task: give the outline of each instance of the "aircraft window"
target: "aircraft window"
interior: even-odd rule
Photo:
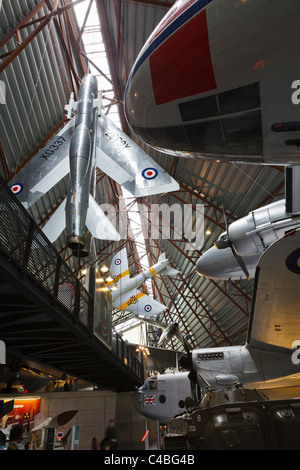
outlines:
[[[141,389],[146,390],[148,389],[148,380],[147,378],[143,385],[143,388]]]
[[[188,138],[190,150],[198,151],[208,150],[212,152],[221,152],[224,147],[222,132],[220,122],[219,120],[214,120],[185,126],[185,130]]]
[[[197,355],[197,359],[205,360],[216,359],[222,359],[224,358],[224,354],[223,352],[220,352],[216,353],[198,353]]]
[[[218,116],[259,108],[260,106],[260,96],[259,83],[252,83],[252,84],[241,87],[218,94],[202,98],[189,101],[178,105],[182,120],[185,121],[199,120],[207,117]]]
[[[219,115],[217,104],[216,97],[215,95],[204,98],[195,100],[179,104],[179,108],[182,120],[184,121],[188,121],[200,119],[207,117]]]
[[[242,154],[246,153],[253,154],[260,154],[262,151],[262,139],[261,116],[259,111],[246,115],[228,119],[224,119],[221,121],[224,134],[226,150],[230,153],[237,153]]]
[[[147,378],[143,386],[143,390],[157,390],[157,378],[155,377],[149,377],[151,378]]]
[[[244,115],[205,122],[186,125],[185,129],[189,142],[189,151],[207,151],[215,153],[244,154],[260,155],[262,152],[262,138],[261,115],[259,110]]]
[[[258,108],[260,107],[260,98],[259,83],[255,83],[248,85],[225,92],[219,94],[218,97],[220,110],[220,114],[227,114]]]
[[[178,404],[180,408],[184,408],[185,406],[185,401],[184,400],[180,400]]]
[[[159,402],[163,404],[164,403],[166,402],[166,396],[164,395],[160,395],[159,398]]]
[[[260,110],[255,110],[243,115],[221,119],[217,118],[209,121],[180,126],[159,128],[136,129],[137,132],[147,141],[155,145],[158,141],[161,148],[166,148],[170,150],[177,150],[184,149],[185,152],[206,152],[220,154],[228,153],[232,155],[246,154],[255,156],[262,154],[262,136],[261,117]]]
[[[169,126],[170,127],[158,128],[134,128],[134,130],[137,134],[142,136],[145,140],[155,145],[158,141],[161,147],[164,148],[174,149],[175,150],[182,146],[184,149],[187,145],[187,141],[183,126],[174,126],[176,127]]]
[[[154,380],[149,380],[149,390],[157,390],[157,383],[156,379]]]

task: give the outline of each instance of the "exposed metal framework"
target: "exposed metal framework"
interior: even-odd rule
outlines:
[[[140,198],[137,202],[151,208],[151,204],[190,204],[194,210],[197,204],[204,204],[204,222],[206,235],[202,246],[192,252],[186,251],[184,238],[154,239],[145,232],[141,221],[140,233],[144,233],[149,266],[154,263],[163,251],[180,274],[175,278],[161,276],[154,279],[152,287],[153,295],[167,307],[162,319],[167,322],[177,320],[184,334],[189,334],[192,347],[204,347],[239,344],[245,340],[251,300],[252,284],[247,281],[227,283],[200,278],[195,271],[195,261],[208,248],[224,229],[223,206],[229,219],[233,221],[252,210],[273,200],[283,198],[284,178],[282,167],[260,167],[175,158],[155,151],[146,146],[130,133],[123,111],[123,94],[129,71],[141,47],[158,22],[175,1],[119,0],[78,0],[72,3],[68,0],[16,0],[14,9],[4,4],[5,15],[2,14],[0,44],[0,78],[11,86],[8,90],[7,105],[5,109],[1,108],[1,126],[0,143],[1,173],[8,183],[65,123],[63,107],[71,91],[76,95],[81,79],[91,66],[98,67],[85,51],[82,41],[87,18],[92,4],[96,4],[110,68],[111,78],[107,77],[108,88],[113,88],[114,95],[111,103],[118,103],[122,128],[180,183],[180,192],[148,198]],[[137,232],[133,233],[129,224],[127,239],[117,242],[98,241],[96,247],[99,262],[109,264],[113,254],[125,246],[127,250],[131,275],[141,272],[145,259],[140,259]],[[58,206],[66,194],[67,186],[65,179],[30,209],[30,213],[41,227]],[[112,203],[117,210],[129,210],[134,201],[124,201],[120,187],[106,175],[98,170],[97,179],[97,197],[99,201]],[[68,248],[63,234],[54,245],[78,276],[85,262],[74,258]],[[72,7],[80,3],[86,4],[86,14],[80,31]],[[126,312],[114,312],[113,324],[119,327],[131,316]],[[45,126],[39,119],[40,105],[47,116]],[[15,88],[19,106],[9,96],[12,86]],[[27,124],[28,136],[24,137],[24,124],[29,107],[30,111]],[[169,342],[168,347],[179,348],[178,341]],[[109,115],[110,103],[106,108]],[[97,67],[100,75],[104,72]]]
[[[14,197],[4,181],[0,178],[0,223],[1,227],[0,244],[0,298],[1,338],[5,343],[10,354],[41,363],[72,376],[77,376],[88,382],[101,386],[105,385],[117,391],[129,390],[142,383],[144,378],[143,366],[134,353],[116,333],[111,341],[106,332],[102,333],[94,319],[94,299],[62,259],[53,246],[19,202]],[[99,339],[103,333],[105,342]]]

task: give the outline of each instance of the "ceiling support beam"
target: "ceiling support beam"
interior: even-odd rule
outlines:
[[[66,25],[66,32],[68,40],[68,45],[71,57],[73,52],[76,57],[81,77],[85,76],[88,72],[88,64],[86,58],[83,59],[80,53],[81,49],[81,43],[82,45],[81,37],[74,28],[74,23],[71,19],[70,12],[72,11],[69,9],[64,13],[64,18]],[[64,3],[68,0],[62,0]],[[66,7],[69,5],[68,3],[64,6]],[[76,97],[75,89],[74,94]],[[76,3],[74,2],[73,6]],[[90,0],[91,2],[94,0]]]
[[[59,39],[66,58],[68,65],[69,69],[72,73],[73,78],[74,78],[77,89],[79,88],[80,84],[80,79],[77,74],[73,63],[73,60],[70,54],[66,43],[60,26],[57,18],[54,18],[54,25]]]
[[[204,308],[200,300],[198,295],[195,295],[195,293],[190,287],[189,283],[185,281],[185,280],[180,273],[178,275],[185,287],[189,289],[196,303],[200,303],[202,308],[204,309],[209,319],[211,324],[213,324],[216,328],[221,334],[226,342],[228,343],[229,341],[224,332],[216,322],[206,308]],[[217,345],[211,333],[204,324],[196,311],[187,299],[186,297],[184,299],[191,311],[199,321],[200,324],[215,343]],[[178,287],[175,281],[169,276],[169,280],[175,289],[177,293],[177,295],[182,296],[182,289]],[[155,240],[153,240],[156,246],[162,251],[159,243]],[[168,290],[168,291],[171,296],[169,289]],[[180,316],[181,320],[182,318],[181,314]],[[171,262],[171,266],[174,267],[172,264]]]
[[[174,5],[175,1],[176,0],[164,0],[166,1],[160,0],[134,0],[133,3],[137,3],[142,4],[146,6],[152,6],[156,7],[159,6],[168,9],[172,7]],[[129,4],[131,0],[129,0]]]
[[[34,156],[35,154],[39,152],[41,148],[45,146],[48,141],[54,136],[65,123],[68,120],[65,116],[54,128],[47,136],[35,149],[18,167],[14,172],[14,174],[10,176],[9,180],[6,181],[8,181],[21,171]]]
[[[51,13],[50,13],[42,19],[40,19],[40,24],[14,49],[10,51],[9,55],[0,65],[0,75],[26,47],[50,22],[55,16],[60,15],[69,8],[73,8],[74,4],[80,3],[85,0],[79,0],[71,4],[66,5],[61,8],[57,8],[58,0],[55,0],[52,9]],[[4,46],[20,29],[29,26],[29,21],[44,7],[46,2],[42,1],[39,5],[32,10],[29,14],[0,41],[0,48]]]
[[[46,19],[41,22],[40,25],[21,42],[18,47],[11,51],[9,55],[0,65],[0,75],[13,61],[26,47],[50,22],[52,18],[52,14],[50,14]]]
[[[118,103],[118,107],[120,118],[122,130],[128,135],[128,131],[129,133],[127,122],[124,114],[123,103],[123,98],[124,90],[121,90],[116,71],[117,67],[115,62],[112,43],[110,33],[110,27],[105,6],[102,0],[96,0],[96,3],[101,26],[102,34],[105,46],[107,58],[112,79],[115,96]]]
[[[173,299],[168,287],[163,276],[162,277],[162,283],[164,286],[171,300],[172,304],[175,309],[177,314],[180,319],[183,326],[184,326],[185,332],[191,336],[190,341],[192,343],[193,347],[197,347],[191,333],[188,328],[186,323]],[[158,260],[158,258],[155,258],[150,247],[148,241],[147,244],[149,249],[150,259],[154,265]],[[166,322],[168,322],[167,317],[167,313],[169,317],[170,315],[170,320],[173,321],[175,320],[172,317],[172,311],[171,313],[168,306],[168,311],[164,312],[163,314],[166,320]],[[164,301],[161,294],[161,290],[159,289],[158,289],[160,300],[163,304]],[[153,280],[157,285],[157,279],[155,278]]]
[[[219,290],[221,290],[224,295],[233,302],[235,306],[239,309],[247,316],[249,316],[248,311],[248,307],[246,310],[241,307],[232,297],[232,296],[228,294],[229,293],[217,283],[213,280],[209,279]],[[194,260],[183,250],[170,238],[168,241],[170,243],[191,263],[193,267],[195,264]],[[162,230],[159,228],[157,228],[160,234],[164,235],[163,234]],[[151,207],[148,203],[144,202],[145,205],[149,208]],[[160,213],[160,219],[162,218]],[[151,222],[148,218],[149,223]],[[248,295],[248,300],[250,299]],[[199,255],[200,257],[200,252]]]
[[[212,325],[214,325],[216,329],[220,334],[220,335],[226,343],[226,344],[230,344],[229,338],[225,334],[223,330],[217,323],[213,318],[208,309],[203,307],[203,305],[198,297],[191,291],[194,298],[195,302],[200,304],[201,308],[205,311],[205,315],[199,314],[196,310],[187,299],[185,295],[184,299],[189,308],[191,312],[199,322],[199,326],[204,330],[211,339],[215,346],[218,346],[219,344],[217,340],[219,340],[219,336],[212,335]],[[179,296],[182,296],[183,291],[182,290],[182,285],[181,288],[177,286],[176,282],[171,278],[168,279],[172,284],[176,291]],[[181,274],[179,274],[181,280],[183,285],[190,290],[189,284],[185,281]],[[203,322],[203,318],[209,318],[209,328],[207,328],[207,325]],[[192,332],[191,334],[195,336]]]
[[[206,219],[207,218],[217,225],[219,227],[222,229],[225,229],[224,219],[222,224],[218,221],[217,214],[218,213],[223,217],[224,213],[223,208],[209,201],[196,190],[194,190],[188,187],[181,183],[180,184],[181,189],[185,193],[189,193],[193,196],[201,200],[203,204],[212,208],[213,209],[216,216],[215,219],[212,218],[205,215]],[[233,215],[227,212],[225,212],[226,218],[234,221],[237,219]],[[176,192],[170,194],[174,197],[180,200],[181,202],[186,203],[186,201],[178,197]]]
[[[22,19],[9,33],[0,40],[0,50],[16,33],[17,35],[20,29],[28,26],[30,21],[45,5],[45,0],[42,0],[39,4]]]

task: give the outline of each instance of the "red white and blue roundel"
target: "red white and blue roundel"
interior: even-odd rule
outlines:
[[[145,312],[150,312],[152,309],[151,305],[148,304],[147,306],[146,304],[144,308]]]
[[[157,177],[158,173],[158,172],[155,168],[147,167],[149,168],[145,168],[142,172],[142,175],[145,179],[150,180],[151,180]]]
[[[11,184],[10,188],[14,194],[19,194],[23,189],[23,185],[18,183],[16,183],[12,185]]]
[[[286,259],[286,265],[288,269],[294,273],[299,275],[300,273],[300,249],[298,248],[289,255]]]
[[[121,263],[121,259],[117,258],[114,263],[115,263],[115,265],[119,266]]]

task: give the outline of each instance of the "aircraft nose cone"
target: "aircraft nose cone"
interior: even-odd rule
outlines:
[[[239,278],[242,272],[240,267],[234,257],[230,248],[219,250],[214,246],[213,246],[199,258],[196,264],[196,269],[198,273],[202,276],[212,279],[233,279],[237,274]]]
[[[140,99],[139,99],[142,94],[142,90],[140,89],[140,85],[139,76],[141,75],[139,71],[129,80],[127,85],[125,93],[124,108],[126,118],[129,124],[133,129],[138,128],[144,123],[144,119],[140,107]]]
[[[235,280],[242,279],[246,279],[245,275],[235,258],[230,248],[222,249],[217,249],[214,245],[198,259],[196,265],[196,269],[199,275],[212,279],[226,280],[230,279]],[[251,277],[254,275],[256,265],[259,258],[258,254],[248,256],[243,258]]]
[[[124,95],[124,110],[127,121],[132,130],[139,135],[139,133],[149,139],[148,130],[156,113],[156,106],[153,94],[152,87],[151,74],[149,74],[149,65],[147,61],[141,63],[140,58],[139,56],[133,67],[127,83]]]
[[[209,278],[217,278],[223,271],[225,267],[223,265],[222,258],[224,258],[225,250],[218,250],[214,247],[212,247],[199,258],[196,263],[196,269],[199,275]]]
[[[137,411],[140,411],[142,402],[142,393],[138,390],[133,394],[132,399],[132,403],[134,407]]]
[[[68,410],[70,411],[63,412],[58,415],[54,418],[51,419],[50,424],[53,427],[59,427],[64,425],[67,423],[77,414],[78,410]]]

